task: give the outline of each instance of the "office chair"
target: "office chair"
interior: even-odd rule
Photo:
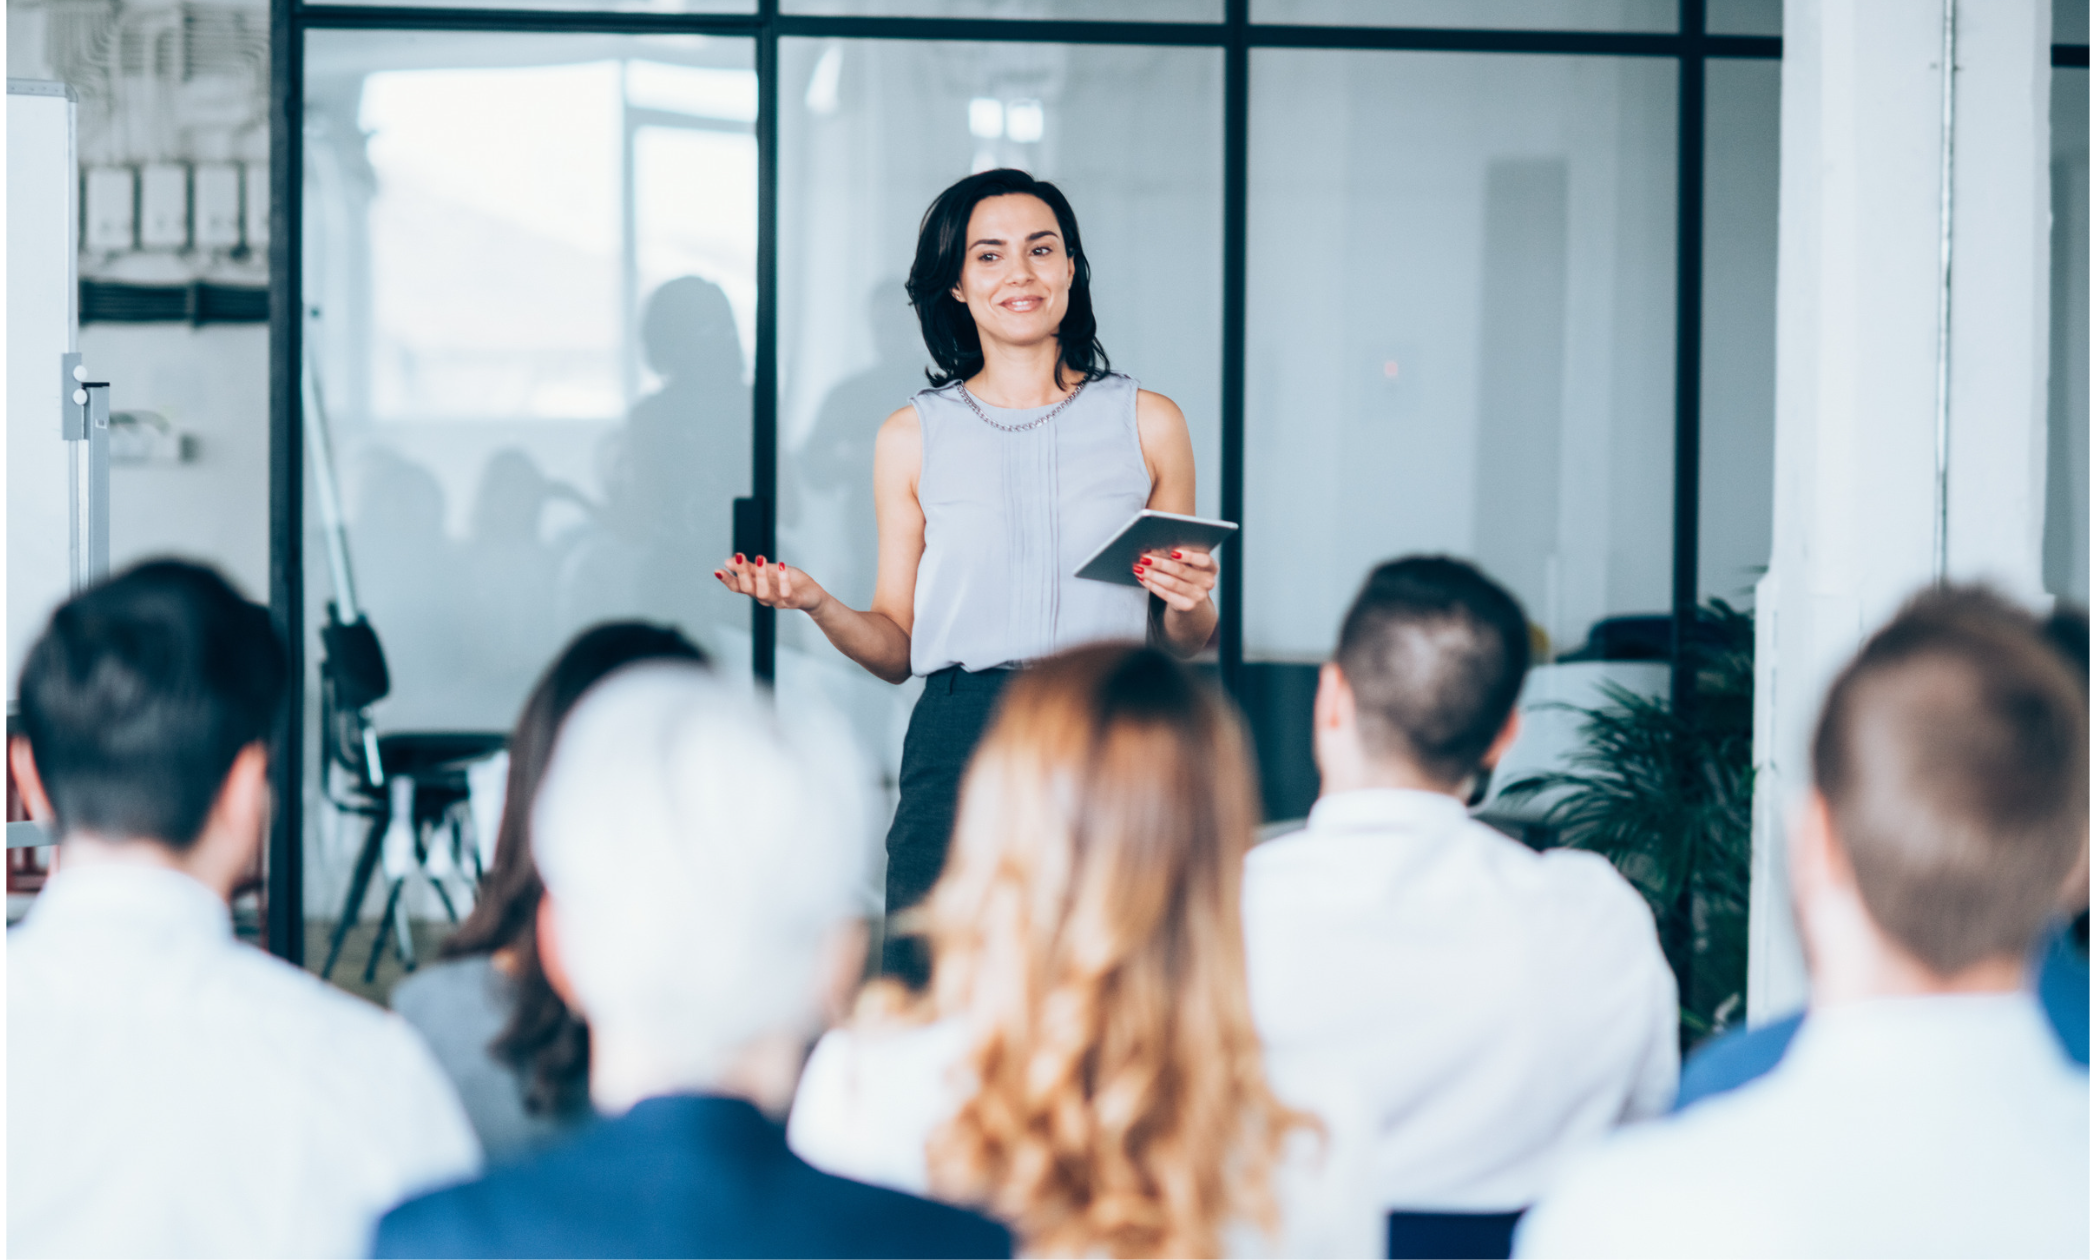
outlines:
[[[1387,1257],[1391,1260],[1506,1260],[1513,1252],[1513,1236],[1524,1212],[1428,1212],[1394,1211],[1387,1213]]]
[[[411,876],[420,875],[436,893],[449,918],[456,923],[460,914],[445,886],[445,876],[456,872],[476,887],[482,872],[465,771],[469,766],[502,750],[507,742],[503,733],[430,731],[377,734],[368,707],[390,693],[390,675],[378,637],[364,615],[345,623],[332,602],[322,631],[321,692],[322,783],[325,797],[339,812],[368,820],[365,834],[320,975],[329,978],[362,907],[375,872],[384,874],[388,892],[362,978],[372,983],[391,928],[404,969],[413,971],[418,963],[401,895]]]

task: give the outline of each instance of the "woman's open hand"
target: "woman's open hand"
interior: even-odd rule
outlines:
[[[750,596],[767,607],[813,611],[825,600],[827,594],[809,575],[782,562],[769,563],[763,555],[749,560],[740,552],[713,573],[732,592]]]
[[[1216,562],[1206,549],[1184,548],[1165,552],[1147,552],[1134,567],[1134,572],[1145,589],[1161,598],[1171,611],[1190,613],[1205,604],[1216,584],[1218,570]]]

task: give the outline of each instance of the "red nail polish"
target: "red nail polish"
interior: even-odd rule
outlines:
[[[756,557],[756,563],[759,567],[763,568],[767,563],[766,557],[760,555]]]
[[[778,568],[783,571],[787,568],[784,562],[778,562]]]
[[[1183,554],[1179,551],[1175,551],[1171,553],[1172,558],[1179,560],[1183,558]]]
[[[745,563],[745,557],[743,553],[736,553],[734,557],[734,561],[739,564]]]
[[[721,570],[714,571],[714,575],[719,579],[723,578],[723,574]]]

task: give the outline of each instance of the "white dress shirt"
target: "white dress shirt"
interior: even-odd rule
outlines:
[[[1741,1089],[1707,1099],[1666,1121],[1629,1131],[1578,1163],[1519,1228],[1518,1254],[1536,1256],[1979,1256],[2031,1257],[2088,1255],[2090,1174],[2088,1074],[2067,1058],[2031,994],[1882,999],[1812,1013],[1774,1071]]]
[[[968,1083],[960,1066],[969,1044],[961,1021],[948,1020],[928,1025],[833,1031],[822,1038],[804,1070],[787,1127],[788,1145],[804,1160],[826,1172],[923,1196],[931,1195],[926,1154],[928,1139],[960,1109]],[[1232,1256],[1383,1256],[1383,1219],[1365,1184],[1366,1143],[1359,1128],[1332,1128],[1323,1141],[1302,1128],[1289,1138],[1273,1182],[1281,1220],[1274,1238],[1245,1223],[1229,1224],[1223,1233],[1227,1251]]]
[[[375,1216],[413,1192],[477,1172],[481,1154],[459,1103],[424,1045],[403,1022],[233,938],[226,904],[200,883],[175,871],[126,864],[66,867],[47,884],[22,926],[8,933],[7,1242],[12,1256],[345,1256],[365,1254]]]
[[[1348,1090],[1374,1133],[1373,1184],[1388,1210],[1505,1212],[1530,1206],[1560,1162],[1619,1123],[1666,1110],[1676,1088],[1678,1017],[1675,987],[1645,902],[1601,856],[1566,849],[1541,854],[1470,818],[1458,799],[1420,791],[1366,790],[1322,797],[1304,829],[1257,846],[1247,858],[1244,903],[1251,999],[1274,1083],[1286,1101],[1329,1113],[1318,1097]]]

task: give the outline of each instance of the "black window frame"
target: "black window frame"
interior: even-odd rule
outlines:
[[[1679,705],[1689,700],[1691,671],[1679,667],[1698,601],[1701,331],[1706,64],[1710,58],[1779,59],[1782,38],[1708,33],[1705,0],[1679,0],[1675,33],[1281,25],[1250,22],[1248,0],[1223,0],[1223,21],[1211,23],[781,14],[778,0],[759,0],[749,14],[692,14],[417,7],[271,0],[270,483],[269,599],[298,678],[305,676],[303,515],[304,453],[300,395],[305,35],[314,30],[399,30],[720,35],[753,39],[759,86],[757,292],[753,405],[752,484],[765,540],[770,542],[778,468],[778,48],[781,37],[1091,44],[1219,48],[1225,55],[1219,504],[1226,519],[1244,515],[1246,283],[1250,55],[1257,48],[1583,55],[1674,59],[1678,65],[1672,551],[1672,693]],[[290,688],[272,769],[278,809],[269,843],[265,912],[269,949],[296,964],[303,961],[304,686]],[[1219,672],[1226,687],[1238,695],[1242,681],[1244,580],[1240,566],[1226,565],[1219,586]],[[753,671],[769,682],[774,669],[775,613],[753,605]],[[2056,45],[2053,65],[2087,65],[2085,45]]]

